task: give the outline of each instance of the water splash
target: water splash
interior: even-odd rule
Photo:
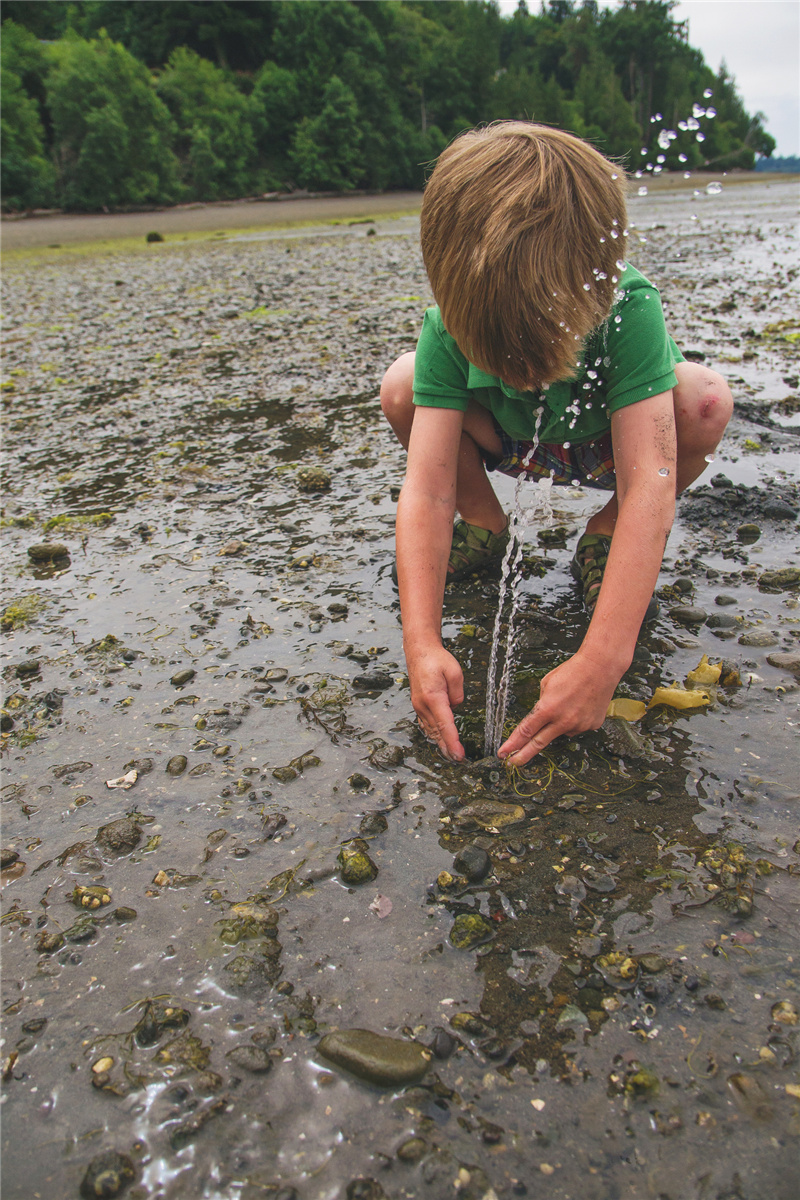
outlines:
[[[487,680],[484,752],[487,756],[495,754],[503,739],[510,679],[517,643],[516,621],[520,606],[519,585],[520,577],[518,569],[523,553],[523,535],[534,513],[540,512],[544,523],[552,520],[551,490],[552,478],[540,479],[532,494],[532,501],[526,509],[523,505],[523,489],[531,484],[521,472],[516,481],[513,508],[509,516],[509,542],[502,564],[498,606],[493,629],[491,654]],[[544,408],[540,407],[537,414],[532,444],[522,463],[523,472],[537,450]],[[508,613],[503,636],[503,626],[506,609]],[[502,658],[502,669],[498,678],[498,669]]]

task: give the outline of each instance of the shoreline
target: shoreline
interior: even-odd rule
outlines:
[[[149,232],[157,231],[165,238],[181,235],[288,227],[342,221],[357,222],[419,213],[423,192],[404,191],[339,195],[326,194],[273,196],[266,199],[245,199],[192,204],[134,212],[84,214],[59,212],[36,214],[3,214],[0,226],[3,252],[40,248],[60,249],[66,245],[93,242],[112,242],[127,238],[146,237]],[[688,179],[679,173],[629,180],[632,193],[644,182],[651,192],[684,191],[704,186],[713,180],[725,181],[725,186],[798,182],[799,175],[782,172],[736,172],[727,175],[719,172],[694,171]]]

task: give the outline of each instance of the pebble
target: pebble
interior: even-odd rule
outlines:
[[[786,652],[775,652],[767,656],[767,662],[771,665],[778,668],[787,670],[800,678],[800,651],[788,651]]]
[[[365,845],[359,838],[341,848],[337,860],[340,870],[342,881],[349,886],[356,886],[373,881],[378,876],[378,868],[366,852]]]
[[[114,821],[99,828],[96,835],[95,840],[102,849],[112,854],[123,855],[132,851],[138,844],[142,836],[142,831],[139,825],[128,816]]]
[[[562,1010],[556,1023],[556,1030],[560,1030],[574,1028],[589,1028],[589,1021],[585,1014],[575,1004],[567,1004]]]
[[[780,640],[778,636],[767,630],[752,630],[743,634],[739,637],[738,642],[741,645],[753,647],[767,647],[777,645]]]
[[[526,816],[525,809],[518,805],[505,803],[488,799],[471,802],[460,809],[456,816],[456,822],[459,827],[468,828],[477,825],[487,830],[500,829],[523,821]]]
[[[766,502],[763,509],[764,515],[773,519],[796,519],[798,515],[798,510],[780,498],[772,498]]]
[[[761,529],[755,523],[746,523],[739,526],[736,530],[738,542],[745,544],[754,544],[761,536]]]
[[[421,1045],[363,1029],[339,1030],[325,1035],[319,1043],[318,1050],[322,1057],[366,1081],[382,1086],[394,1086],[417,1082],[422,1079],[428,1069],[431,1052]]]
[[[34,658],[30,658],[18,663],[15,668],[15,672],[18,678],[21,678],[38,673],[40,669],[40,661]]]
[[[173,777],[178,777],[187,769],[188,761],[185,755],[174,755],[168,762],[165,769],[167,774]]]
[[[424,1157],[428,1150],[428,1145],[423,1138],[416,1137],[411,1137],[397,1148],[396,1154],[397,1158],[404,1162],[417,1163]]]
[[[0,851],[0,869],[4,869],[10,866],[19,859],[19,855],[17,851],[3,847]]]
[[[133,1162],[129,1157],[114,1150],[109,1150],[92,1159],[89,1164],[80,1187],[81,1196],[86,1200],[108,1200],[119,1195],[126,1185],[135,1179],[136,1174]]]
[[[393,686],[394,680],[390,674],[383,672],[371,672],[353,678],[352,683],[353,687],[360,690],[385,690]]]
[[[196,676],[196,671],[192,668],[185,668],[178,671],[171,677],[170,682],[173,686],[179,687],[191,681]]]
[[[678,605],[669,609],[669,614],[672,619],[681,624],[690,625],[698,625],[705,622],[708,615],[703,608],[686,605]]]
[[[233,1047],[225,1056],[237,1067],[252,1073],[264,1074],[271,1070],[274,1062],[268,1051],[262,1047],[255,1045],[246,1044]]]
[[[478,882],[484,879],[491,869],[491,860],[486,850],[473,844],[469,844],[461,849],[454,858],[454,866],[457,872],[465,876],[469,882]]]
[[[800,586],[800,568],[783,568],[783,569],[767,571],[761,574],[758,581],[760,587],[773,591],[781,591]]]
[[[27,551],[28,557],[35,563],[43,563],[56,561],[69,558],[69,549],[66,545],[58,543],[41,543],[41,544],[30,546]]]
[[[731,614],[723,613],[712,613],[708,618],[706,623],[708,628],[713,629],[728,629],[736,627],[739,623],[738,619]]]
[[[469,950],[489,940],[494,934],[494,928],[491,922],[480,913],[461,913],[456,917],[449,934],[449,939],[452,945],[457,949]]]
[[[300,490],[308,492],[329,490],[331,486],[331,477],[325,469],[316,466],[302,467],[296,474],[297,484]]]
[[[722,607],[735,605],[738,601],[735,597],[728,594],[720,594],[715,597],[715,604]]]

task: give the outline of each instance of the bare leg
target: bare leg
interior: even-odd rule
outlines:
[[[507,518],[488,480],[481,456],[480,447],[499,455],[501,449],[490,414],[480,405],[473,403],[465,414],[460,450],[456,495],[456,507],[461,516],[470,524],[499,533],[506,528]],[[407,449],[414,415],[413,386],[414,354],[410,352],[400,357],[387,371],[381,386],[381,404],[383,412],[401,444]]]
[[[714,452],[725,430],[733,410],[733,399],[728,385],[719,374],[699,364],[685,362],[676,366],[677,386],[673,391],[677,444],[676,490],[679,494],[700,476],[708,464],[706,457]],[[590,518],[586,528],[587,533],[609,536],[613,534],[617,517],[617,499],[615,493],[602,510]]]

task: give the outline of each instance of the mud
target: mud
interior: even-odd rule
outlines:
[[[513,778],[481,755],[485,679],[497,581],[464,581],[447,594],[444,634],[467,672],[468,700],[458,720],[473,759],[459,768],[442,761],[412,723],[392,569],[394,508],[404,460],[380,421],[376,390],[387,363],[414,344],[428,295],[412,218],[336,227],[336,238],[300,231],[7,258],[5,280],[3,851],[3,1183],[7,1198],[82,1194],[146,1197],[487,1200],[517,1196],[786,1200],[793,1195],[800,1126],[798,1003],[798,454],[796,184],[788,181],[634,199],[632,259],[660,285],[671,329],[682,348],[731,378],[738,409],[717,459],[681,504],[659,583],[661,617],[644,635],[618,694],[647,701],[657,686],[683,682],[704,654],[727,667],[702,710],[651,709],[642,722],[558,744]],[[530,531],[523,562],[523,641],[508,718],[516,721],[535,698],[539,678],[580,643],[584,618],[568,569],[573,542],[596,500],[578,488],[557,490],[551,527]],[[374,1060],[354,1073],[317,1052],[331,1033]],[[417,1042],[415,1082],[395,1082],[410,1052],[396,1041]]]

